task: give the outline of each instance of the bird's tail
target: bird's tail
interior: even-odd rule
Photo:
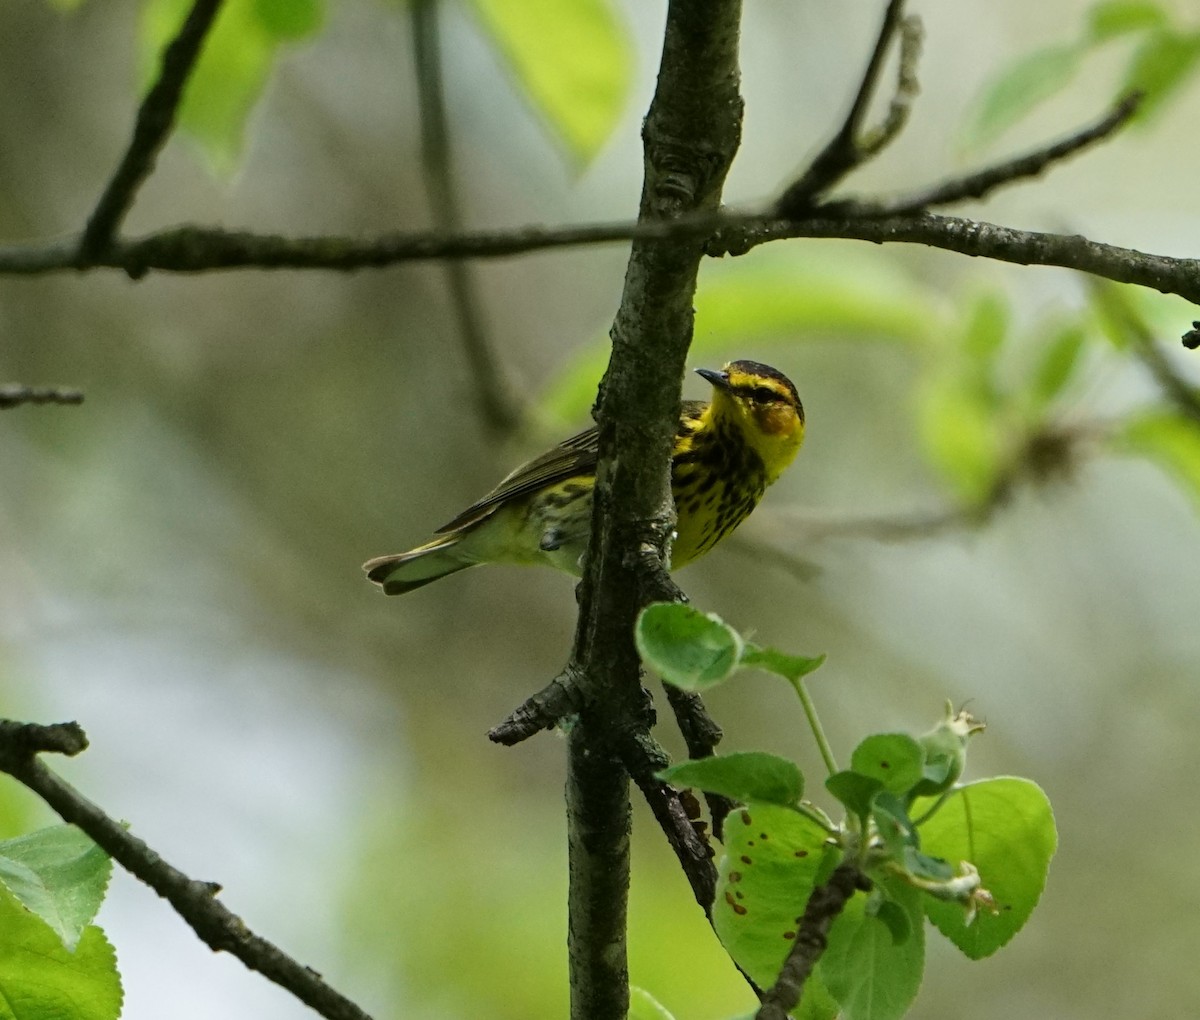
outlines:
[[[439,538],[404,553],[384,556],[369,560],[363,566],[369,580],[380,585],[386,595],[398,595],[412,591],[444,576],[474,565],[474,561],[464,559],[455,551],[460,536],[454,535]]]

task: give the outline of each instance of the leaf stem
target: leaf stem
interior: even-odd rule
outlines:
[[[818,825],[830,836],[837,837],[841,835],[841,830],[822,810],[804,800],[794,805],[794,810],[806,817]]]
[[[916,828],[923,824],[935,815],[945,803],[960,787],[956,785],[943,792],[933,804],[918,818],[912,821],[913,827]]]
[[[791,682],[799,698],[829,775],[833,774],[839,771],[830,746],[825,734],[814,704],[804,682],[803,678],[795,678]]]

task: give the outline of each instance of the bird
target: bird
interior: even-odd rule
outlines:
[[[678,518],[671,548],[671,569],[678,569],[712,549],[749,515],[763,495],[795,458],[805,436],[805,414],[794,384],[780,370],[752,360],[734,360],[719,370],[700,368],[695,371],[713,386],[711,401],[683,401],[673,448],[670,480]],[[598,429],[592,426],[512,471],[492,490],[434,533],[430,540],[406,552],[374,558],[362,565],[369,579],[389,595],[405,594],[461,569],[488,563],[543,564],[579,575],[591,528],[593,491],[598,458]]]

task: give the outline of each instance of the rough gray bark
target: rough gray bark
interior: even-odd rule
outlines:
[[[580,718],[570,734],[567,789],[569,810],[571,1015],[576,1020],[620,1020],[629,1008],[624,922],[627,892],[629,813],[628,777],[620,762],[621,741],[650,727],[652,714],[640,682],[640,663],[633,642],[633,623],[642,605],[675,593],[664,568],[664,555],[674,523],[668,465],[680,405],[679,388],[692,335],[692,302],[705,238],[693,236],[672,240],[634,242],[621,303],[611,333],[613,349],[597,408],[600,448],[592,540],[580,592],[580,613],[572,661],[582,699]],[[657,89],[644,128],[645,175],[639,219],[669,218],[719,207],[722,186],[740,139],[742,104],[738,88],[739,0],[673,0],[669,7]]]

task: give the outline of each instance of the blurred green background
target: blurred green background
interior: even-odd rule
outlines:
[[[563,665],[574,624],[570,578],[512,567],[465,572],[400,600],[385,599],[362,579],[361,561],[415,544],[586,411],[564,382],[603,364],[603,338],[621,292],[625,249],[619,245],[481,263],[473,267],[502,365],[544,414],[516,440],[491,435],[482,420],[437,264],[349,274],[238,272],[128,280],[112,272],[0,279],[0,381],[80,386],[88,396],[81,408],[26,407],[0,413],[0,715],[84,723],[93,749],[61,771],[186,872],[222,883],[231,908],[378,1016],[523,1018],[566,1015],[562,743],[546,734],[514,750],[492,747],[483,733]],[[898,542],[830,535],[822,523],[938,510],[954,491],[923,453],[919,425],[922,387],[951,354],[944,343],[982,294],[1007,309],[1013,325],[998,370],[1018,375],[1051,322],[1087,305],[1087,285],[1066,271],[1003,266],[917,249],[791,241],[702,267],[694,365],[750,356],[779,366],[798,384],[811,425],[805,451],[735,542],[679,576],[694,602],[781,649],[830,655],[811,687],[841,754],[872,729],[928,729],[948,696],[988,720],[968,772],[1034,777],[1054,802],[1062,839],[1041,907],[1013,946],[972,965],[935,939],[916,1017],[1181,1017],[1194,1010],[1200,885],[1185,864],[1200,832],[1193,805],[1200,632],[1194,620],[1200,531],[1189,495],[1149,463],[1096,447],[1063,483],[1022,491],[985,526]],[[328,5],[320,32],[281,50],[238,157],[218,166],[185,136],[172,140],[127,222],[131,234],[185,221],[290,233],[361,233],[429,224],[418,161],[411,47],[404,7],[362,0]],[[0,241],[35,239],[77,231],[126,143],[138,92],[138,3],[92,1],[69,13],[21,0],[0,11]],[[640,188],[639,125],[653,87],[664,6],[628,0],[617,6],[633,76],[620,121],[589,165],[564,158],[464,5],[444,4],[448,101],[468,223],[493,226],[630,217]],[[851,183],[855,192],[902,190],[1057,136],[1101,113],[1129,51],[1099,52],[1074,84],[985,152],[962,153],[962,127],[989,78],[1021,52],[1077,35],[1086,2],[927,0],[921,98],[904,136]],[[769,197],[838,122],[870,46],[881,4],[804,3],[747,3],[744,39],[745,140],[726,193],[735,205]],[[1195,83],[1161,117],[971,213],[1014,226],[1074,231],[1144,250],[1194,256],[1200,221]],[[154,895],[120,874],[100,919],[120,953],[129,1017],[308,1016],[307,1010],[227,958],[210,955]],[[717,946],[646,810],[636,815],[631,975],[684,1020],[717,1020],[753,1007],[744,984]],[[730,749],[766,748],[820,765],[784,685],[752,677],[711,697]],[[1096,341],[1054,409],[1065,425],[1110,421],[1156,397],[1145,368]],[[12,832],[49,817],[11,784],[0,784],[0,817]],[[1163,349],[1192,380],[1198,372],[1176,340],[1195,313],[1166,305]],[[550,410],[574,407],[574,420],[550,425]],[[1189,0],[1160,6],[1195,19]]]

